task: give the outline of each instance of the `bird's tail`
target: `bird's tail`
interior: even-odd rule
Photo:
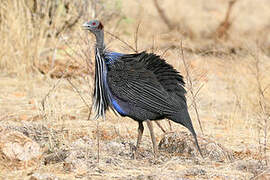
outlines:
[[[198,143],[197,136],[192,124],[192,122],[187,109],[182,109],[182,110],[171,117],[170,119],[177,123],[179,123],[188,129],[192,134],[195,140],[195,143],[199,152],[202,157],[203,157],[200,147]]]

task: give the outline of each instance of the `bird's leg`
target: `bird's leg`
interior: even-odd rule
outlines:
[[[142,121],[140,121],[139,124],[138,129],[138,133],[137,142],[136,149],[134,155],[134,159],[136,159],[138,151],[141,141],[144,129],[144,127]]]
[[[149,129],[152,141],[153,145],[153,148],[154,154],[156,157],[157,150],[156,139],[154,133],[152,122],[149,120],[145,121],[147,122],[147,125]]]
[[[158,121],[155,121],[155,122],[158,126],[163,132],[164,133],[166,133],[165,129],[164,129]]]

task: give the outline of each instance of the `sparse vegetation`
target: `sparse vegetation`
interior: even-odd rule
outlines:
[[[120,0],[106,1],[101,0],[81,1],[1,0],[0,5],[0,133],[18,132],[22,138],[36,142],[42,150],[42,155],[31,161],[24,161],[8,156],[2,151],[3,147],[15,148],[17,139],[13,140],[14,146],[7,146],[4,136],[0,136],[0,179],[39,179],[46,178],[74,179],[78,178],[107,179],[175,179],[179,178],[214,179],[246,179],[264,176],[269,165],[270,142],[270,75],[270,25],[268,21],[270,17],[270,5],[267,0],[257,1],[215,1],[208,3],[201,1],[174,0],[170,1],[144,1],[142,5],[135,1],[124,1]],[[174,131],[166,134],[154,124],[156,136],[162,150],[157,158],[153,157],[150,138],[143,137],[142,148],[138,160],[131,159],[137,134],[137,123],[127,118],[119,118],[109,111],[106,121],[101,120],[97,123],[89,118],[93,79],[93,38],[80,27],[83,22],[97,17],[106,24],[107,37],[106,41],[110,49],[125,53],[146,50],[158,53],[183,74],[187,83],[189,109],[203,152],[210,155],[203,160],[193,150],[192,140],[181,126],[173,123],[171,129],[166,121],[159,122],[168,131]],[[201,134],[198,119],[199,116],[204,134]],[[27,150],[28,146],[20,142],[20,146]],[[143,136],[150,136],[147,131]],[[98,146],[96,138],[100,138]]]

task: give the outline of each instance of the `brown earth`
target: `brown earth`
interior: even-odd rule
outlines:
[[[107,22],[104,14],[105,30],[113,33],[134,47],[134,36],[138,24],[140,23],[137,42],[138,50],[153,51],[163,57],[184,75],[187,84],[189,109],[204,157],[200,157],[188,131],[179,124],[173,123],[171,131],[167,120],[162,120],[161,124],[168,132],[164,133],[154,123],[154,128],[159,146],[159,152],[155,158],[152,152],[152,145],[147,127],[144,133],[139,155],[136,160],[132,159],[137,135],[137,123],[130,119],[117,116],[111,112],[107,113],[106,120],[88,120],[93,84],[93,37],[81,29],[80,24],[92,17],[84,15],[71,30],[64,32],[61,38],[44,37],[29,40],[26,32],[34,29],[19,29],[24,26],[21,17],[16,15],[17,11],[11,11],[4,16],[0,13],[1,34],[0,67],[0,154],[0,179],[172,179],[267,179],[269,172],[268,166],[269,158],[270,82],[270,25],[268,21],[270,17],[270,4],[268,0],[239,0],[235,2],[229,20],[229,26],[223,38],[218,38],[215,34],[224,19],[229,1],[225,0],[218,1],[186,0],[157,1],[174,28],[169,30],[152,1],[114,1],[120,4],[121,14]],[[133,51],[120,41],[106,34],[106,41],[109,48],[118,52],[133,53]],[[42,154],[28,159],[31,147],[40,148]],[[20,147],[25,154],[17,154],[13,147]],[[0,2],[2,10],[12,5]],[[202,132],[198,123],[196,109],[202,124]],[[3,24],[6,21],[11,22],[8,30]],[[27,142],[39,145],[24,146]],[[112,6],[108,5],[104,7],[111,10]],[[85,60],[92,62],[87,66]],[[187,65],[185,69],[183,58]],[[197,108],[193,108],[195,101]],[[192,93],[197,95],[192,98]],[[183,48],[184,58],[181,52]],[[188,80],[192,80],[192,86]]]

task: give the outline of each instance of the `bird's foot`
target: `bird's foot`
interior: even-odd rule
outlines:
[[[153,153],[154,157],[154,158],[158,158],[159,156],[159,152],[157,151]]]
[[[132,159],[137,160],[138,158],[138,153],[139,152],[135,151],[132,156]]]
[[[140,156],[141,158],[142,154],[140,153],[140,149],[135,147],[135,149],[134,149],[132,157],[134,160],[139,159]]]
[[[138,149],[134,144],[130,143],[129,146],[130,144],[130,149],[132,156],[131,154],[132,159],[137,159],[139,154],[138,151],[139,147]]]

